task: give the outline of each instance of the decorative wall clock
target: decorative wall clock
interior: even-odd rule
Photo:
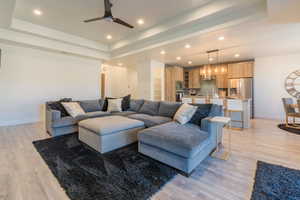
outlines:
[[[298,99],[300,99],[300,69],[289,74],[285,80],[285,88],[288,93],[292,96]]]

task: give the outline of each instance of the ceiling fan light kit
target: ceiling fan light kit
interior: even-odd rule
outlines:
[[[111,0],[104,0],[105,12],[104,16],[86,20],[83,22],[87,23],[101,20],[105,20],[109,22],[113,22],[124,26],[132,29],[135,27],[126,22],[118,18],[115,18],[112,14],[112,13],[111,9],[113,5],[110,1]]]

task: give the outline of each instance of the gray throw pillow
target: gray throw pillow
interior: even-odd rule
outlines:
[[[142,113],[152,115],[158,115],[159,108],[160,102],[155,101],[151,101],[145,100],[145,101],[139,112]]]
[[[80,101],[80,105],[86,113],[87,112],[92,112],[101,111],[102,109],[101,104],[100,106],[100,101],[98,100],[87,100],[83,101]]]
[[[158,115],[161,116],[173,118],[175,114],[181,105],[181,103],[165,102],[164,101],[160,102],[160,103]]]
[[[144,103],[144,100],[135,100],[131,99],[130,102],[130,106],[129,111],[139,112],[140,109]]]

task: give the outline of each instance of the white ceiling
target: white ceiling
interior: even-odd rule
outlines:
[[[54,29],[106,44],[110,44],[128,36],[144,30],[171,18],[171,17],[179,15],[187,11],[200,6],[213,0],[112,0],[114,5],[112,9],[114,16],[123,19],[137,27],[134,30],[115,24],[104,21],[100,21],[87,24],[81,22],[86,19],[102,16],[104,13],[104,5],[103,0],[17,0],[14,15],[15,18],[33,23],[39,25]],[[35,16],[33,13],[33,9],[39,9],[43,12],[43,16]],[[143,18],[145,22],[144,26],[138,26],[136,22],[138,18]],[[109,41],[105,38],[107,34],[111,34],[114,38]]]
[[[273,24],[265,17],[260,20],[256,20],[251,22],[245,23],[228,28],[203,34],[198,35],[181,41],[151,49],[140,53],[113,60],[107,63],[110,64],[115,65],[119,63],[129,66],[135,65],[142,58],[154,59],[166,63],[184,66],[188,66],[188,60],[193,62],[192,66],[205,64],[209,63],[206,51],[216,49],[221,49],[219,56],[219,62],[226,62],[252,59],[263,56],[267,56],[288,54],[298,52],[300,51],[300,23],[296,24]],[[185,44],[189,44],[193,47],[189,49],[184,48]],[[224,36],[225,40],[221,41],[217,40],[219,36]],[[180,61],[175,60],[179,55],[183,59]],[[161,50],[167,51],[165,55],[160,54]],[[235,54],[240,54],[239,58],[234,57]],[[213,55],[216,62],[216,55]]]
[[[88,57],[107,60],[108,59],[115,58],[107,63],[114,64],[121,62],[128,66],[136,64],[139,60],[144,58],[157,60],[166,63],[178,64],[185,66],[188,61],[192,61],[194,65],[207,64],[206,50],[221,49],[220,61],[224,62],[251,59],[262,56],[276,55],[300,51],[300,23],[290,23],[300,19],[300,14],[289,6],[285,6],[286,10],[280,10],[279,15],[276,9],[280,0],[112,0],[114,5],[113,10],[114,15],[136,26],[136,29],[132,30],[122,26],[102,21],[86,24],[81,21],[103,15],[104,9],[103,0],[0,0],[11,2],[9,8],[15,7],[11,21],[8,13],[3,19],[3,13],[0,14],[4,22],[0,21],[0,27],[8,28],[1,34],[0,28],[0,40],[2,36],[8,41],[17,41],[24,45],[24,39],[29,43],[25,45],[41,47],[35,44],[42,44],[44,49],[53,49],[53,41],[59,51],[73,54],[86,56],[85,52],[89,52]],[[140,17],[146,21],[144,26],[138,26],[136,22]],[[40,9],[43,13],[42,17],[33,14],[33,9]],[[107,34],[111,34],[114,38],[109,41],[105,38]],[[183,48],[186,43],[192,44],[192,48],[188,49]],[[217,38],[222,35],[226,37],[224,41],[218,41]],[[168,54],[160,55],[160,50],[165,50]],[[182,56],[181,62],[176,60],[176,56]],[[240,58],[233,58],[236,53],[240,54]],[[295,0],[287,0],[294,4]],[[14,35],[8,37],[8,32]],[[279,20],[284,19],[284,24]],[[288,11],[292,10],[293,14]],[[8,25],[9,21],[13,22]]]

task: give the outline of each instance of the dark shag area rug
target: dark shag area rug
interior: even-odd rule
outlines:
[[[174,169],[152,159],[138,153],[138,145],[134,144],[102,155],[82,143],[78,139],[78,134],[69,135],[33,142],[35,147],[47,164],[71,200],[143,200],[148,199],[156,193],[163,186],[177,174],[177,170]]]
[[[291,169],[281,166],[270,164],[264,162],[258,161],[254,187],[252,195],[251,200],[300,200],[300,170]]]
[[[287,131],[291,133],[298,134],[300,135],[300,129],[298,129],[291,127],[287,127],[286,124],[279,124],[278,127],[279,128],[283,130]],[[296,124],[299,125],[300,127],[300,124]],[[289,125],[292,126],[292,124]]]

